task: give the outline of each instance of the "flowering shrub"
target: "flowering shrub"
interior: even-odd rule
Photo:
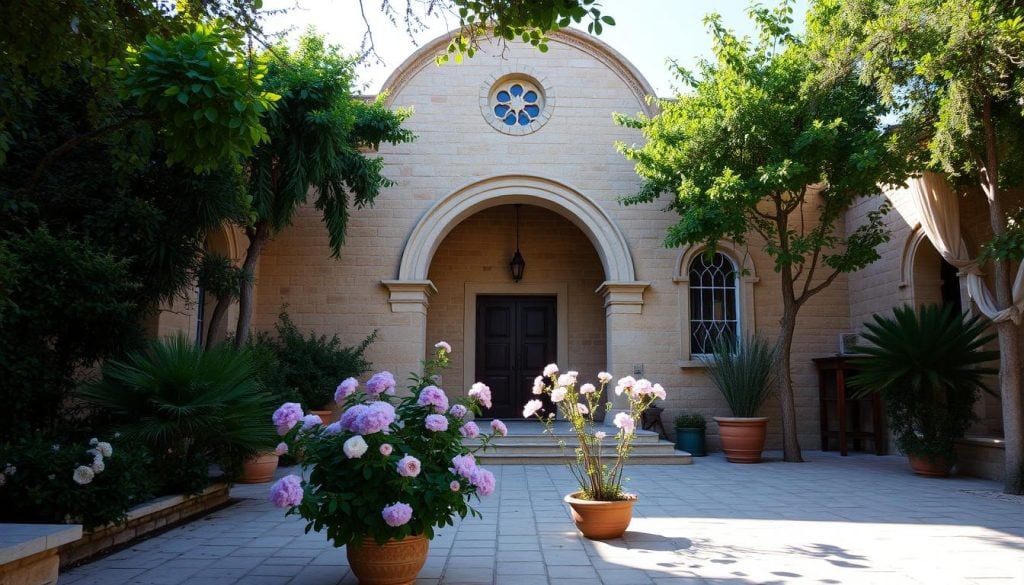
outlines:
[[[291,452],[300,454],[304,477],[286,475],[271,487],[270,502],[308,520],[307,530],[325,530],[336,546],[358,544],[364,537],[372,537],[379,543],[418,534],[432,539],[434,528],[453,524],[454,516],[480,515],[469,503],[470,498],[490,495],[495,490],[495,475],[478,465],[472,453],[487,446],[492,436],[508,432],[500,421],[492,422],[492,433],[482,435],[476,423],[464,420],[471,412],[480,415],[482,405],[490,404],[490,390],[483,384],[474,385],[470,398],[451,401],[443,390],[434,385],[434,374],[448,364],[449,344],[440,341],[434,358],[425,361],[423,375],[413,375],[409,396],[396,397],[394,376],[386,371],[373,375],[361,391],[352,377],[339,383],[334,397],[343,410],[339,420],[326,426],[315,416],[305,415],[297,403],[284,403],[271,418]],[[472,450],[462,445],[463,437],[480,438],[480,446]]]
[[[666,393],[660,384],[653,384],[645,379],[636,380],[628,376],[618,380],[614,390],[617,395],[626,395],[630,411],[616,413],[612,423],[619,429],[615,436],[614,462],[610,468],[604,460],[606,454],[603,442],[607,435],[605,431],[596,429],[603,426],[595,422],[594,416],[606,387],[613,376],[605,371],[598,374],[599,387],[586,383],[578,386],[578,372],[572,371],[560,375],[557,364],[548,364],[540,376],[535,377],[532,391],[536,396],[547,394],[576,433],[579,445],[575,450],[575,457],[568,465],[579,484],[583,499],[598,501],[610,501],[631,499],[622,489],[624,465],[630,454],[637,424],[643,411],[656,399],[666,399]],[[555,412],[544,412],[544,404],[539,398],[527,401],[523,413],[524,418],[536,417],[544,423],[550,434]],[[609,411],[612,405],[609,401],[604,406]],[[564,440],[558,443],[565,449]]]
[[[111,443],[94,438],[89,441],[59,442],[45,434],[35,434],[24,438],[14,445],[0,447],[0,522],[82,523],[88,529],[124,520],[128,509],[152,497],[154,487],[150,475],[150,461],[147,452],[138,446],[119,445],[115,448]]]

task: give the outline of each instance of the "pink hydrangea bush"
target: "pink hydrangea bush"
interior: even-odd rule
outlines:
[[[579,372],[571,371],[560,374],[557,364],[549,364],[533,382],[533,395],[547,395],[550,407],[539,399],[531,399],[524,405],[523,418],[537,417],[550,430],[555,413],[549,409],[558,409],[563,419],[569,421],[578,438],[579,446],[569,459],[569,467],[578,482],[584,499],[599,501],[611,501],[629,499],[634,497],[623,490],[623,469],[631,451],[641,413],[657,399],[666,399],[664,388],[645,379],[637,380],[629,376],[619,379],[614,388],[615,395],[627,397],[628,410],[616,412],[611,420],[615,429],[614,463],[607,463],[605,459],[612,459],[610,445],[604,446],[605,426],[593,418],[601,405],[607,413],[612,411],[612,402],[601,403],[606,397],[606,389],[612,379],[612,375],[601,371],[597,376],[599,384],[586,383],[578,385]],[[480,479],[481,485],[486,485],[486,479]]]
[[[302,475],[285,476],[271,487],[270,502],[306,519],[311,529],[324,530],[336,546],[358,544],[368,536],[380,543],[414,534],[432,538],[435,528],[453,523],[455,516],[480,515],[469,503],[471,499],[491,495],[496,489],[496,476],[479,465],[473,453],[487,447],[494,436],[507,434],[507,427],[500,421],[491,422],[491,433],[482,433],[478,425],[467,418],[472,414],[479,415],[491,404],[490,389],[479,383],[467,391],[467,398],[453,399],[435,383],[435,373],[447,365],[450,346],[442,341],[435,346],[435,357],[424,362],[423,375],[414,375],[408,394],[396,392],[394,376],[386,371],[375,374],[361,386],[354,378],[339,383],[335,396],[342,411],[338,421],[326,426],[308,417],[297,404],[285,404],[274,413],[273,422],[285,439],[280,451],[301,453]],[[472,448],[463,445],[463,439],[477,439],[480,445]]]

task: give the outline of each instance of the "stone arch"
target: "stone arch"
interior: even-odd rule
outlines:
[[[436,203],[420,218],[405,244],[400,262],[398,281],[426,281],[431,261],[440,243],[455,226],[478,211],[501,204],[526,204],[545,208],[561,215],[581,229],[593,245],[601,260],[607,281],[618,283],[635,281],[634,265],[625,237],[609,216],[596,202],[568,186],[553,180],[530,176],[509,175],[495,177],[472,183],[456,190]]]
[[[908,303],[915,307],[923,302],[935,299],[921,298],[919,292],[924,283],[918,282],[920,270],[917,261],[922,253],[930,251],[937,261],[943,261],[941,256],[931,243],[919,222],[913,226],[904,244],[900,264],[900,298],[902,302]],[[964,301],[964,309],[969,307],[965,300],[969,298],[963,278],[960,278],[960,296]],[[936,278],[938,273],[936,268]]]

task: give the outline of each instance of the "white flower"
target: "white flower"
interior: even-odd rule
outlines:
[[[95,476],[94,470],[87,466],[82,465],[76,468],[73,474],[73,480],[80,485],[85,485],[91,483]]]
[[[636,396],[643,396],[652,393],[653,389],[653,385],[649,380],[645,379],[640,379],[633,385],[632,390],[632,394]]]
[[[549,377],[553,375],[558,373],[558,367],[555,363],[551,363],[546,366],[543,371],[543,377]]]
[[[91,466],[92,471],[96,474],[102,473],[105,469],[105,465],[102,457],[98,457],[94,459],[94,460]]]
[[[610,373],[602,371],[603,372],[598,373],[597,377],[600,382],[606,384],[612,379],[612,375]]]
[[[0,474],[0,487],[4,486],[6,482],[6,475],[2,474]]]
[[[99,442],[98,438],[93,437],[95,438],[90,439],[89,444],[90,446],[94,446],[95,447]]]
[[[543,390],[545,385],[545,381],[543,376],[537,376],[534,381],[532,389],[532,393],[535,395],[539,395],[543,393]]]
[[[16,466],[10,463],[6,463],[3,474],[5,475],[12,476],[16,473],[17,469]]]
[[[543,407],[543,403],[539,400],[534,399],[527,402],[524,408],[523,413],[523,418],[530,418],[536,414]]]
[[[578,411],[582,414],[585,415],[589,413],[589,409],[587,405],[582,403],[578,403],[577,406]]]
[[[368,446],[363,437],[359,435],[355,435],[346,441],[343,446],[343,451],[348,458],[359,458],[367,451]]]
[[[576,376],[572,375],[574,373],[570,372],[565,374],[560,375],[557,380],[557,386],[567,387],[576,384]]]
[[[580,388],[580,394],[588,394],[593,393],[597,390],[594,385],[589,383],[584,383]]]
[[[113,450],[111,444],[107,442],[98,442],[95,446],[97,450],[101,453],[103,457],[108,457],[112,456]]]
[[[661,385],[657,383],[653,385],[653,393],[658,399],[662,400],[666,400],[667,394],[665,390]]]
[[[636,384],[636,380],[630,376],[628,376],[619,379],[615,388],[616,395],[621,395],[624,390],[627,390]]]
[[[561,402],[566,396],[567,392],[567,388],[559,386],[554,389],[551,394],[551,401],[555,403]]]
[[[441,350],[445,353],[451,353],[452,349],[450,345],[445,341],[440,341],[434,345],[434,347]]]
[[[635,422],[629,414],[624,412],[620,412],[614,416],[613,421],[614,425],[619,428],[622,429],[623,433],[628,435],[633,433],[635,429]]]
[[[606,437],[606,433],[603,431],[598,431],[594,433],[595,438],[600,441],[601,440],[602,440]]]
[[[59,444],[54,444],[51,446],[51,450],[54,452],[59,452],[61,449],[61,445]]]

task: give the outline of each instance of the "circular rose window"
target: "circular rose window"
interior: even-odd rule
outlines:
[[[541,128],[550,116],[550,111],[553,106],[548,88],[533,79],[521,73],[514,73],[491,79],[481,91],[481,109],[485,119],[492,127],[504,133],[515,135],[529,134]]]
[[[496,92],[493,100],[494,104],[493,109],[495,116],[508,126],[527,126],[538,118],[541,112],[540,95],[538,91],[529,84],[515,80]]]

